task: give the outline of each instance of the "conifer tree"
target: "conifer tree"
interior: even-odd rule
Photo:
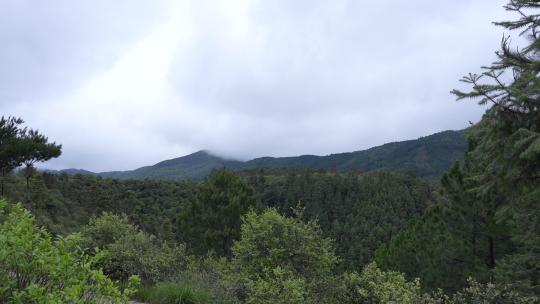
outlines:
[[[473,86],[471,92],[452,91],[458,99],[479,98],[479,104],[492,104],[475,128],[473,136],[477,141],[477,145],[471,155],[473,161],[485,169],[468,178],[477,182],[478,186],[473,190],[478,200],[490,202],[498,222],[510,223],[513,240],[516,244],[515,252],[503,258],[497,265],[496,272],[500,280],[514,283],[523,290],[536,294],[540,292],[540,125],[540,2],[536,0],[511,0],[505,7],[507,11],[515,12],[519,18],[515,20],[494,23],[509,30],[518,30],[520,36],[526,39],[527,46],[514,49],[509,36],[503,36],[501,50],[496,52],[498,60],[491,65],[483,68],[484,72],[480,74],[470,74],[461,80]]]
[[[22,119],[9,116],[6,119],[3,115],[0,119],[0,160],[1,182],[1,195],[4,195],[4,186],[6,175],[21,164],[22,160],[18,151],[19,145],[18,146],[20,135],[27,130],[21,126],[24,122]]]
[[[25,166],[24,170],[25,174],[27,189],[27,199],[30,200],[30,186],[29,182],[35,171],[34,164],[38,162],[46,161],[61,155],[61,145],[57,145],[56,143],[49,143],[47,137],[41,134],[36,130],[32,130],[22,132],[19,141],[20,148],[19,155],[21,162]]]
[[[205,182],[201,183],[195,196],[178,217],[179,231],[184,241],[189,244],[196,253],[203,254],[212,251],[221,256],[230,256],[232,243],[240,237],[241,217],[258,204],[255,192],[241,177],[225,170],[217,170],[212,173]]]

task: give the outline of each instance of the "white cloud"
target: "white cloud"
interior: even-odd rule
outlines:
[[[447,4],[429,0],[364,2],[360,1],[162,1],[156,2],[134,1],[110,2],[105,0],[82,2],[57,1],[44,6],[38,2],[7,1],[0,4],[0,38],[6,47],[0,54],[0,65],[8,68],[0,72],[0,105],[2,113],[19,115],[64,146],[64,155],[48,164],[53,167],[80,167],[96,171],[134,168],[203,149],[238,158],[248,158],[266,155],[322,154],[356,150],[391,141],[418,137],[442,130],[464,128],[470,120],[478,120],[483,110],[472,102],[458,104],[448,92],[459,84],[457,79],[491,61],[503,32],[489,23],[507,16],[502,7],[505,1],[481,0],[459,0]]]

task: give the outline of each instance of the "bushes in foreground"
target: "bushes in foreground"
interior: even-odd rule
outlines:
[[[54,240],[49,233],[35,225],[33,217],[20,205],[8,205],[0,200],[0,303],[126,303],[135,290],[139,277],[130,277],[124,291],[95,267],[100,258],[102,265],[113,265],[122,273],[139,272],[143,274],[159,273],[169,265],[169,270],[159,277],[163,281],[140,290],[136,298],[152,303],[204,304],[209,303],[248,303],[252,304],[279,303],[287,304],[294,303],[356,304],[367,303],[441,304],[476,303],[519,304],[538,303],[538,298],[521,296],[510,288],[470,281],[468,286],[452,295],[446,295],[439,291],[427,293],[422,289],[419,280],[409,280],[399,272],[380,270],[374,262],[359,272],[336,273],[336,258],[331,240],[323,238],[317,223],[303,222],[298,217],[290,218],[282,216],[273,208],[261,213],[248,213],[244,219],[240,240],[235,243],[231,260],[209,257],[196,261],[181,251],[158,251],[169,246],[131,227],[126,219],[108,214],[95,220],[83,230],[84,238],[74,235]],[[106,247],[93,257],[85,254],[76,244],[84,244]],[[107,264],[102,261],[116,261],[116,264]],[[146,241],[136,240],[143,235]]]
[[[223,278],[230,281],[242,303],[258,304],[271,303],[294,304],[292,303],[359,304],[365,303],[442,304],[482,303],[487,304],[512,304],[538,303],[539,299],[535,297],[525,297],[506,286],[497,286],[493,284],[481,284],[471,280],[467,287],[451,295],[445,295],[440,289],[427,294],[422,287],[419,279],[409,280],[402,273],[394,271],[383,271],[374,263],[369,264],[360,272],[336,273],[335,266],[338,258],[334,254],[332,241],[324,238],[317,224],[313,222],[306,223],[297,218],[288,218],[281,215],[274,209],[268,209],[260,214],[250,212],[245,216],[240,240],[235,243],[230,268],[223,268],[226,273]]]
[[[85,254],[75,246],[78,240],[76,235],[66,238],[60,238],[54,239],[45,229],[36,227],[33,216],[19,204],[9,206],[4,200],[0,200],[0,302],[5,303],[126,303],[129,296],[133,293],[138,281],[137,277],[130,277],[127,287],[122,291],[108,278],[94,266],[102,255],[98,254],[92,257]]]

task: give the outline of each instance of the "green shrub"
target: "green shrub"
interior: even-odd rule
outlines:
[[[208,255],[198,259],[194,259],[190,261],[185,271],[179,272],[173,277],[173,281],[180,284],[192,286],[193,288],[207,291],[209,296],[208,302],[214,304],[226,304],[239,303],[235,293],[236,285],[231,274],[232,272],[232,266],[229,260],[223,257],[217,257],[214,255]]]
[[[452,295],[446,295],[439,289],[428,294],[421,289],[420,279],[409,280],[401,273],[393,271],[381,271],[374,262],[365,267],[361,273],[352,272],[340,275],[337,279],[336,289],[332,290],[334,303],[356,303],[413,304],[527,304],[539,303],[538,297],[528,297],[519,294],[508,286],[497,286],[491,283],[481,284],[469,279],[467,287]]]
[[[183,245],[166,243],[147,233],[130,224],[126,216],[122,216],[104,212],[100,217],[94,218],[82,229],[83,240],[81,246],[88,249],[96,247],[103,251],[104,255],[100,265],[109,277],[119,280],[125,280],[131,275],[139,275],[144,282],[150,284],[168,279],[185,268],[188,258]]]
[[[538,297],[521,295],[509,286],[498,286],[491,283],[481,284],[470,278],[468,279],[469,286],[453,295],[452,303],[459,304],[491,303],[502,304],[527,304],[540,303],[540,299]]]
[[[126,288],[123,292],[95,266],[101,254],[91,257],[85,254],[74,245],[79,241],[76,235],[66,238],[58,238],[54,241],[49,233],[42,228],[36,227],[33,216],[19,204],[8,206],[5,201],[0,200],[0,303],[125,303],[134,290],[134,286],[138,283],[138,277],[131,277]]]
[[[188,285],[169,282],[163,282],[151,287],[145,287],[140,289],[137,297],[141,300],[150,302],[152,304],[192,304],[207,303],[209,296],[206,292]]]
[[[334,248],[331,240],[323,237],[320,227],[313,221],[305,223],[300,218],[300,214],[295,218],[284,217],[275,210],[271,208],[260,214],[250,212],[244,217],[242,226],[241,239],[233,245],[233,276],[237,276],[239,298],[244,299],[248,303],[306,303],[315,302],[326,294],[327,287],[319,283],[325,281],[329,277],[338,260],[334,253]]]

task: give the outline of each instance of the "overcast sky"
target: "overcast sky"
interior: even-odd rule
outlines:
[[[319,155],[363,149],[388,142],[415,138],[448,129],[463,129],[471,121],[478,121],[485,109],[472,102],[456,102],[449,90],[462,87],[458,81],[466,72],[480,72],[479,67],[492,62],[504,31],[490,23],[508,16],[502,8],[505,0],[379,0],[375,1],[353,0],[180,1],[88,0],[78,1],[0,0],[0,114],[19,116],[63,146],[63,156],[45,165],[50,168],[82,168],[95,171],[131,169],[206,149],[220,155],[242,159],[264,156]]]

